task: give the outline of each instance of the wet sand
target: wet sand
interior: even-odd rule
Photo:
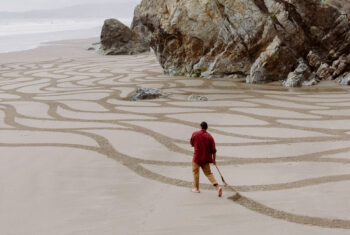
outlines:
[[[328,81],[312,88],[284,89],[278,83],[267,85],[246,85],[243,80],[219,79],[213,80],[165,76],[152,53],[133,56],[102,56],[86,50],[95,39],[60,42],[33,50],[0,55],[0,234],[294,234],[350,234],[350,202],[348,198],[350,191],[350,89]],[[237,202],[230,199],[234,194],[230,188],[224,188],[223,198],[219,198],[201,172],[201,194],[191,194],[191,162],[192,150],[188,143],[192,132],[198,129],[198,123],[205,120],[209,123],[209,131],[217,141],[218,163],[226,181],[243,195]],[[160,99],[134,102],[127,101],[130,95],[140,86],[158,88],[172,95]],[[208,102],[191,102],[186,99],[191,94],[208,96]],[[213,168],[214,175],[220,180],[217,171]]]

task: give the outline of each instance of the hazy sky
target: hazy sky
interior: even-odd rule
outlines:
[[[48,9],[57,8],[75,5],[82,4],[98,3],[105,2],[122,3],[120,2],[126,3],[124,2],[129,3],[132,5],[136,5],[142,1],[140,0],[87,0],[0,0],[0,11],[24,11],[42,9]]]

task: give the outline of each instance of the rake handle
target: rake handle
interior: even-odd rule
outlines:
[[[222,181],[225,185],[228,185],[224,179],[219,169],[215,163],[215,166],[221,177]]]

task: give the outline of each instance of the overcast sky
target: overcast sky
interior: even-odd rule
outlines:
[[[25,11],[43,9],[49,9],[65,7],[75,5],[84,4],[97,3],[106,2],[121,3],[121,2],[136,6],[137,4],[141,2],[141,0],[87,0],[0,0],[0,11]]]

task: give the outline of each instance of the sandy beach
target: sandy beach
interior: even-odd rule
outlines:
[[[170,77],[164,74],[154,55],[150,53],[133,56],[104,56],[87,49],[96,39],[54,42],[33,50],[0,54],[0,234],[23,235],[149,234],[243,234],[293,235],[298,234],[337,235],[350,234],[350,88],[327,80],[312,88],[286,89],[278,83],[266,85],[246,85],[243,80]],[[193,151],[189,144],[190,135],[199,128],[199,123],[204,120],[208,122],[210,132],[216,140],[218,152],[218,165],[226,181],[243,196],[236,201],[230,199],[235,193],[229,188],[225,188],[220,199],[201,171],[201,194],[191,194],[192,180],[191,162]],[[164,98],[142,101],[129,101],[128,97],[139,87],[158,88],[171,95]],[[186,100],[191,94],[208,96],[208,102],[193,102]],[[219,182],[218,172],[211,168]]]

